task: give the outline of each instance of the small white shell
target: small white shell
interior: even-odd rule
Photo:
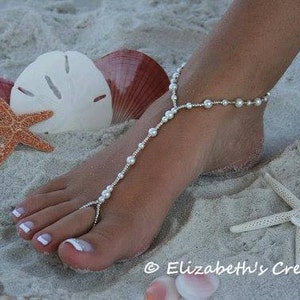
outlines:
[[[108,85],[103,75],[100,71],[88,57],[81,53],[74,51],[63,52],[59,51],[53,51],[40,56],[22,72],[16,81],[11,93],[10,106],[17,114],[21,114],[46,110],[50,110],[54,111],[54,116],[50,119],[46,121],[35,125],[31,127],[32,131],[38,133],[45,132],[54,133],[67,131],[90,130],[97,130],[109,126],[112,119],[112,106],[111,93]]]
[[[200,275],[188,274],[180,274],[176,279],[176,286],[178,291],[182,297],[186,300],[200,300],[209,299],[212,295],[217,289],[219,285],[219,278],[211,274]]]
[[[152,281],[147,290],[145,296],[145,300],[159,299],[170,300],[180,300],[181,298],[178,292],[177,291],[175,284],[175,279],[169,276],[165,275],[166,276],[161,276]]]

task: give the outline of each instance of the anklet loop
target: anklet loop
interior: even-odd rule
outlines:
[[[270,92],[260,98],[258,97],[253,100],[244,100],[240,98],[233,100],[224,99],[215,101],[209,99],[205,99],[202,103],[188,103],[181,105],[177,105],[178,98],[177,94],[178,84],[178,80],[183,69],[186,64],[182,64],[176,71],[172,76],[170,81],[169,90],[171,95],[172,107],[166,111],[160,122],[154,127],[150,128],[147,135],[138,145],[135,151],[131,155],[127,157],[125,166],[123,168],[112,183],[103,190],[99,198],[96,200],[89,202],[81,207],[79,208],[81,209],[90,207],[95,206],[96,210],[93,225],[93,227],[98,223],[100,215],[100,210],[101,204],[111,197],[112,192],[118,183],[123,179],[125,175],[128,171],[136,162],[136,158],[138,154],[152,138],[156,137],[159,131],[160,127],[167,123],[175,117],[179,110],[185,109],[190,110],[194,108],[198,108],[211,109],[215,105],[221,105],[225,107],[233,104],[236,108],[240,108],[244,106],[254,106],[259,107],[262,103],[267,102],[270,95]]]

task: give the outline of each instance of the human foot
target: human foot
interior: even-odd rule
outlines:
[[[168,124],[161,129],[159,134],[141,153],[137,164],[129,171],[124,180],[119,183],[110,199],[101,206],[101,220],[90,232],[95,212],[94,208],[78,210],[84,204],[98,197],[103,188],[112,182],[124,164],[127,156],[135,150],[137,144],[144,138],[149,128],[157,124],[164,112],[171,106],[168,94],[164,95],[154,103],[127,133],[117,141],[80,166],[37,190],[17,207],[13,214],[13,218],[17,225],[19,233],[24,239],[31,240],[34,247],[40,252],[53,252],[57,250],[62,261],[74,268],[94,270],[102,270],[118,260],[133,257],[145,251],[157,234],[173,202],[193,179],[202,172],[225,167],[230,165],[234,168],[242,167],[252,162],[261,149],[263,137],[262,117],[265,104],[260,107],[243,107],[238,110],[233,107],[215,107],[210,110],[197,109],[181,112]],[[180,98],[185,99],[185,89],[181,88]]]

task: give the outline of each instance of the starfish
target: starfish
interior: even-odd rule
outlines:
[[[271,176],[268,172],[263,173],[263,178],[268,182],[271,187],[292,209],[292,210],[285,212],[279,213],[254,220],[238,225],[232,226],[230,229],[231,232],[236,233],[244,232],[259,229],[281,224],[286,222],[290,222],[296,226],[295,252],[295,261],[297,265],[300,265],[300,199],[298,198],[289,190],[283,185]]]
[[[43,140],[39,137],[30,132],[29,127],[37,123],[48,119],[53,116],[53,111],[44,111],[35,113],[31,113],[20,115],[16,115],[11,109],[7,103],[0,97],[0,164],[12,153],[16,146],[20,143],[41,151],[50,152],[54,150],[52,146]]]

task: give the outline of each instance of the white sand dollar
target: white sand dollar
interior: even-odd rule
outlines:
[[[19,114],[48,110],[54,111],[54,115],[51,119],[30,127],[33,132],[40,133],[44,132],[55,133],[69,131],[76,131],[95,130],[109,126],[111,123],[113,112],[111,94],[109,87],[103,75],[90,59],[83,54],[75,51],[62,52],[60,51],[52,51],[44,54],[40,56],[23,71],[16,81],[11,93],[10,105],[15,112]]]

